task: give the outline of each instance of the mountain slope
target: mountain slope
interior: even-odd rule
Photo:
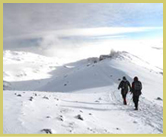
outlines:
[[[3,117],[4,115],[3,124],[3,133],[12,133],[16,134],[21,133],[31,133],[38,134],[47,133],[60,134],[83,133],[115,134],[128,134],[132,133],[136,134],[143,133],[141,134],[152,133],[158,134],[163,133],[163,79],[162,70],[152,66],[148,63],[137,57],[126,52],[119,52],[114,54],[111,58],[96,62],[96,58],[85,59],[80,61],[59,66],[50,61],[45,72],[39,71],[37,75],[43,75],[47,74],[51,75],[42,79],[32,79],[36,76],[31,75],[28,80],[20,81],[21,80],[10,81],[10,75],[6,75],[9,81],[5,81],[5,85],[10,85],[10,90],[4,90],[3,103]],[[124,106],[122,102],[120,91],[117,90],[117,88],[121,77],[126,76],[131,83],[134,76],[138,76],[143,85],[142,93],[140,100],[140,106],[138,111],[133,110],[134,106],[132,102],[132,95],[128,94],[127,99],[128,105]],[[39,66],[40,62],[36,62],[36,66]],[[46,64],[48,60],[41,61]],[[25,68],[19,68],[24,70],[28,67],[26,65]],[[7,74],[6,69],[4,69],[4,74]],[[50,65],[53,69],[48,69]],[[30,72],[25,71],[28,75]],[[29,67],[32,65],[29,62]]]
[[[55,70],[54,77],[47,84],[43,86],[36,90],[44,91],[48,90],[49,91],[57,91],[64,92],[75,91],[85,89],[115,85],[117,85],[118,88],[119,80],[122,76],[126,76],[129,81],[132,82],[134,77],[138,76],[141,81],[143,85],[143,96],[144,96],[152,101],[155,101],[157,95],[158,96],[162,98],[163,98],[163,87],[160,85],[163,85],[163,75],[159,72],[161,72],[161,70],[156,68],[153,69],[150,65],[129,54],[130,53],[122,52],[123,53],[118,53],[118,55],[114,55],[111,59],[107,59],[96,63],[90,60],[84,60],[85,65],[81,66],[76,64],[79,62],[68,64],[68,66],[76,66],[72,68],[65,68],[66,73],[62,73],[62,75],[56,77],[56,72]],[[138,59],[140,63],[141,62],[139,66]],[[133,59],[131,60],[129,59],[131,58]],[[128,55],[127,57],[125,56]]]

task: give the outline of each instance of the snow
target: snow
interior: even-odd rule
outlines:
[[[4,100],[4,133],[21,134],[19,133],[30,134],[28,133],[38,134],[43,129],[50,129],[54,130],[54,133],[61,134],[79,133],[80,134],[88,133],[111,134],[123,134],[130,133],[135,134],[158,133],[162,133],[162,107],[157,106],[145,100],[141,99],[141,103],[140,110],[137,112],[133,111],[133,108],[131,104],[128,106],[123,106],[120,100],[118,92],[111,92],[109,87],[107,88],[99,88],[88,90],[83,90],[78,93],[51,93],[28,91],[27,92],[19,91],[14,92],[8,91],[4,91],[4,95],[11,99],[9,100]],[[80,114],[84,120],[80,120],[75,117]],[[13,93],[21,94],[23,97],[18,97]],[[28,100],[31,96],[34,98],[33,101]],[[113,94],[118,98],[113,98]],[[15,106],[13,110],[13,102]],[[43,97],[49,97],[47,99]],[[37,96],[34,95],[36,92]],[[130,100],[131,96],[128,97]],[[100,91],[105,90],[102,92]]]
[[[147,61],[134,54],[134,55],[127,52],[117,52],[112,58],[94,62],[98,58],[91,58],[78,61],[72,63],[64,64],[58,59],[54,59],[26,52],[4,51],[3,56],[4,91],[3,92],[3,133],[6,134],[63,134],[163,134],[163,78],[163,70]],[[127,99],[128,105],[124,106],[122,102],[121,95],[117,88],[120,81],[118,80],[125,76],[132,83],[134,76],[138,76],[143,85],[143,88],[138,111],[134,111],[134,105],[132,101],[132,95],[128,92]],[[158,96],[161,100],[157,100]]]
[[[54,58],[54,59],[31,53],[25,52],[12,51],[12,52],[8,50],[2,52],[4,57],[3,60],[4,61],[3,70],[5,70],[4,74],[5,74],[3,78],[7,81],[21,81],[30,80],[33,78],[34,80],[46,78],[50,77],[49,72],[53,70],[55,66],[51,66],[54,65],[58,66],[62,64],[60,64],[60,60]]]

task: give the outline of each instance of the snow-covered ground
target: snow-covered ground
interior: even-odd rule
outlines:
[[[129,133],[138,134],[159,134],[163,133],[163,70],[140,58],[127,52],[118,52],[111,58],[95,62],[98,58],[90,58],[67,64],[56,64],[60,62],[58,59],[54,59],[30,53],[22,52],[4,51],[3,58],[3,78],[4,82],[3,109],[3,132],[6,134],[10,133],[15,134],[40,134],[44,133],[63,134],[73,134],[77,133],[86,134],[131,134]],[[122,102],[120,91],[117,90],[119,79],[126,75],[131,84],[134,76],[138,76],[143,85],[142,94],[140,100],[139,111],[134,111],[134,107],[131,93],[127,97],[128,105],[124,106]]]

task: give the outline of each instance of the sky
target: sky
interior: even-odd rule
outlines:
[[[88,45],[90,47],[96,43],[98,44],[109,40],[130,40],[137,39],[135,40],[146,39],[163,39],[163,3],[49,3],[7,3],[3,4],[3,36],[4,44],[2,48],[12,50],[26,50],[36,52],[36,53],[63,57],[61,54],[75,53],[77,51],[80,55],[80,49],[84,48]]]

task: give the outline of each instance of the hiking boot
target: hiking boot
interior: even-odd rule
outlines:
[[[127,101],[125,99],[124,101],[124,105],[127,105]]]

